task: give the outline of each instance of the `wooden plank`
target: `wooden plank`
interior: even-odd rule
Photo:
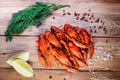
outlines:
[[[114,16],[110,18],[112,19],[107,18],[111,15],[104,17],[106,15],[97,15],[103,17],[105,22],[105,23],[104,27],[102,24],[93,24],[87,23],[83,21],[78,21],[74,19],[76,18],[70,18],[66,17],[62,18],[62,22],[61,19],[61,16],[57,16],[57,13],[56,15],[52,15],[52,16],[48,17],[48,19],[45,19],[39,27],[40,28],[38,28],[34,26],[30,28],[29,28],[26,30],[21,34],[19,35],[37,35],[42,32],[46,30],[47,29],[49,29],[51,25],[60,26],[65,24],[66,23],[71,23],[69,24],[74,25],[84,27],[87,29],[90,34],[92,34],[92,36],[103,36],[116,37],[120,37],[120,29],[119,25],[120,26],[119,22],[120,22],[118,19],[119,19],[119,14],[118,16]],[[3,35],[4,35],[4,31],[5,32],[7,27],[8,21],[4,21],[4,18],[3,20],[4,22],[2,23],[1,21],[0,25],[1,23],[0,27],[1,29],[0,34]],[[56,19],[54,21],[53,17],[54,16],[55,16]],[[106,29],[107,31],[107,32],[105,31]],[[113,19],[114,21],[111,20]],[[59,22],[60,20],[61,22]],[[2,21],[2,18],[1,19]]]
[[[71,6],[71,8],[63,8],[67,11],[65,12],[69,12],[72,14],[69,16],[67,15],[63,17],[63,9],[58,10],[54,12],[53,13],[53,14],[43,21],[39,28],[33,27],[28,29],[23,33],[20,35],[37,35],[47,29],[52,25],[60,26],[65,24],[66,23],[70,23],[70,24],[79,26],[84,27],[93,35],[91,36],[103,36],[116,37],[120,37],[120,19],[120,12],[119,7],[120,9],[120,3],[104,3],[92,2],[88,3],[83,2],[79,3],[75,2],[72,2],[68,4],[72,5]],[[10,6],[6,6],[4,2],[4,0],[2,4],[1,2],[0,5],[4,5],[1,7],[0,8],[0,14],[3,16],[0,16],[0,35],[4,35],[4,33],[7,27],[8,22],[10,19],[12,15],[12,13],[16,12],[23,9],[27,6],[33,3],[30,2],[30,3],[26,1],[20,2],[19,1],[15,4],[8,1],[7,5],[11,5]],[[94,14],[95,18],[96,19],[100,18],[101,19],[104,21],[104,25],[101,24],[103,23],[93,23],[87,22],[76,20],[76,18],[74,16],[74,12],[80,13],[81,17],[86,11],[87,13],[90,8],[91,10],[91,11],[90,15]],[[24,3],[27,5],[22,5]],[[15,5],[17,6],[13,6],[13,4]],[[55,17],[55,19],[52,18]],[[100,6],[102,7],[99,7]]]
[[[24,80],[39,80],[37,79],[44,80],[57,80],[55,79],[60,80],[91,80],[89,79],[93,77],[92,76],[96,77],[97,80],[120,80],[120,75],[119,77],[120,72],[94,72],[94,74],[89,72],[72,73],[69,73],[63,70],[64,71],[58,70],[34,70],[34,72],[35,76],[31,78],[26,78],[17,73],[14,69],[1,69],[0,67],[0,80],[17,80],[15,79]],[[8,74],[9,73],[11,74]]]
[[[11,0],[6,0],[6,1],[5,0],[0,0],[0,2],[2,5],[0,5],[0,6],[3,6],[6,5],[6,6],[11,6],[9,4],[12,4],[12,6],[16,6],[16,4],[20,4],[20,5],[17,5],[17,6],[21,6],[21,5],[26,6],[27,4],[32,4],[36,2],[39,2],[42,1],[42,2],[51,2],[51,3],[70,3],[71,2],[81,3],[81,2],[102,2],[102,3],[120,3],[120,1],[119,0],[72,0],[72,1],[71,0],[60,0],[59,2],[58,0],[44,0],[44,1],[43,0],[30,0],[30,1],[29,0],[18,0],[16,1],[16,0],[12,0],[13,2],[11,2]],[[14,3],[13,2],[14,2]],[[24,5],[23,4],[24,4]]]
[[[120,66],[119,62],[120,60],[119,56],[120,58],[119,52],[120,54],[120,38],[94,38],[95,51],[95,55],[93,60],[91,60],[93,63],[93,68],[96,70],[107,70],[120,71]],[[2,68],[10,68],[10,67],[6,62],[9,57],[17,53],[17,52],[24,51],[30,51],[31,55],[30,56],[29,62],[32,66],[34,68],[51,69],[50,68],[46,68],[41,65],[38,60],[37,55],[37,48],[35,44],[35,42],[37,39],[37,37],[25,37],[27,36],[23,37],[24,36],[18,37],[19,36],[15,37],[14,38],[12,42],[7,42],[6,44],[5,39],[5,37],[1,36],[0,37],[0,44],[2,44],[2,46],[0,46],[0,64],[3,64],[1,65],[0,66]],[[64,69],[60,66],[57,66],[55,63],[52,69]],[[88,70],[88,68],[83,68],[83,70]],[[109,54],[111,55],[106,55]],[[113,60],[112,58],[113,56]]]
[[[86,12],[86,10],[91,9],[91,12],[101,14],[101,13],[106,14],[119,14],[120,13],[119,8],[120,6],[119,5],[120,3],[105,3],[91,2],[79,2],[81,3],[76,2],[72,2],[66,3],[63,2],[58,4],[69,4],[70,6],[71,7],[67,9],[66,7],[67,11],[69,9],[73,10],[73,8],[76,12],[77,11],[81,13]],[[1,1],[0,5],[1,15],[3,12],[7,13],[11,13],[16,12],[29,6],[33,4],[35,4],[35,2],[31,3],[30,3],[26,1],[25,3],[22,3],[25,1],[21,2],[16,1],[18,2],[15,1],[13,4],[11,1],[7,3],[9,4],[4,4],[6,3],[4,0],[5,3],[2,3]],[[52,3],[54,3],[53,1]],[[57,3],[56,1],[55,3]],[[26,4],[24,5],[22,4]],[[99,7],[100,6],[102,7]]]
[[[119,77],[120,71],[120,63],[119,65],[120,57],[120,7],[120,0],[69,0],[21,0],[0,0],[0,45],[1,43],[0,50],[0,80],[17,80],[15,79],[24,80],[89,80],[93,76],[97,77],[97,80],[120,80],[120,75]],[[81,72],[72,74],[66,72],[64,68],[55,64],[55,61],[52,68],[46,68],[41,65],[38,60],[37,55],[37,48],[35,44],[38,34],[44,32],[47,28],[48,30],[51,25],[59,26],[58,27],[64,24],[69,23],[73,25],[77,25],[83,27],[85,27],[88,31],[94,37],[95,53],[94,57],[91,61],[89,58],[88,62],[89,66],[86,68],[81,68]],[[69,8],[65,8],[57,10],[58,11],[53,12],[53,14],[43,21],[39,28],[33,27],[28,29],[23,33],[18,36],[14,36],[14,38],[12,42],[5,42],[5,40],[4,33],[7,27],[8,22],[12,16],[12,13],[19,11],[36,2],[36,1],[40,1],[47,2],[65,4],[69,4],[72,6]],[[18,74],[11,66],[6,63],[7,59],[11,56],[21,51],[27,51],[31,52],[29,61],[28,61],[33,68],[34,70],[35,76],[32,78],[26,78]],[[81,16],[85,13],[89,13],[89,9],[91,10],[90,15],[94,14],[95,18],[95,20],[99,18],[103,20],[104,22],[104,26],[100,23],[93,23],[75,20],[77,19],[74,16],[74,12],[80,13],[80,17]],[[71,14],[70,16],[68,15],[63,16],[63,10],[65,9],[66,12],[70,12]],[[53,77],[50,79],[51,75]],[[55,19],[52,18],[55,17]],[[93,72],[90,71],[94,70],[93,71]]]

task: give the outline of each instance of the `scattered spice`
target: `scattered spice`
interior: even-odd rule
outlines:
[[[72,6],[68,5],[69,8]]]
[[[69,12],[66,13],[69,15],[71,15],[71,13]]]
[[[84,13],[83,16],[86,16],[87,14],[88,13]]]
[[[83,20],[86,22],[88,22],[88,20],[86,19]]]
[[[80,16],[79,12],[77,15]]]
[[[63,13],[63,16],[67,15],[65,14],[67,13]]]
[[[91,20],[91,18],[88,19]]]
[[[90,12],[92,10],[89,9],[88,11]]]
[[[104,26],[103,31],[105,31],[106,30]]]
[[[107,30],[104,26],[103,30],[105,33],[106,34],[107,34]]]
[[[91,17],[93,18],[94,17],[93,13]]]
[[[77,15],[77,13],[75,11],[74,14],[75,18]]]
[[[96,28],[96,26],[93,27]]]
[[[65,10],[63,10],[63,16],[68,15],[73,15],[74,16],[76,20],[80,20],[86,22],[87,24],[87,22],[92,24],[92,25],[93,26],[88,28],[93,28],[92,27],[96,29],[103,29],[103,30],[104,31],[106,35],[107,31],[104,27],[104,29],[103,28],[104,26],[104,23],[102,19],[98,18],[95,17],[94,14],[90,13],[91,10],[89,9],[88,11],[90,12],[85,13],[87,12],[83,13],[84,14],[80,16],[80,13],[79,13],[75,11],[74,12],[73,14],[69,12],[65,12]],[[101,26],[97,26],[93,24],[95,23],[101,23]],[[98,31],[94,30],[91,29],[90,32],[91,32],[98,33],[96,32]]]
[[[55,17],[52,18],[55,19]]]
[[[95,33],[97,33],[95,29],[94,32]]]
[[[88,17],[90,14],[87,14]]]
[[[65,12],[65,10],[62,11]]]
[[[93,23],[93,21],[90,22]]]
[[[105,30],[105,34],[107,34],[107,30]]]
[[[49,78],[52,79],[52,76],[50,74]]]
[[[103,24],[101,25],[104,25],[104,21]]]
[[[83,17],[79,20],[84,20],[85,17]]]
[[[92,29],[90,31],[92,34]]]
[[[98,23],[100,19],[99,18],[94,22]]]
[[[6,53],[3,53],[3,55],[6,55]]]
[[[104,26],[99,26],[98,29],[102,29],[103,27]]]
[[[77,21],[79,19],[79,15],[76,19]]]

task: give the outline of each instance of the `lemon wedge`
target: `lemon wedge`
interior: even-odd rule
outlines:
[[[27,52],[23,51],[24,52],[19,52],[19,53],[9,58],[7,61],[8,64],[12,65],[12,62],[17,59],[21,59],[25,61],[27,61],[29,58],[29,54],[31,53]]]
[[[21,59],[15,59],[17,60],[12,61],[12,65],[15,70],[20,74],[26,77],[33,77],[33,70],[31,66],[25,61]]]

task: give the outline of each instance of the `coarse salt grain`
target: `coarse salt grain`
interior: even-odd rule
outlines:
[[[103,50],[103,47],[101,46],[97,46],[97,50]]]
[[[91,80],[98,80],[96,76],[97,75],[93,75],[90,79]]]

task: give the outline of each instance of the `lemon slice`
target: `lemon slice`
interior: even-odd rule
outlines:
[[[17,59],[13,61],[12,64],[13,68],[20,74],[26,77],[32,77],[33,75],[33,70],[31,66],[25,61],[21,59]]]
[[[19,53],[9,58],[7,61],[8,64],[12,65],[12,62],[18,58],[23,60],[26,61],[29,59],[29,54],[31,53],[27,52],[19,52]]]

